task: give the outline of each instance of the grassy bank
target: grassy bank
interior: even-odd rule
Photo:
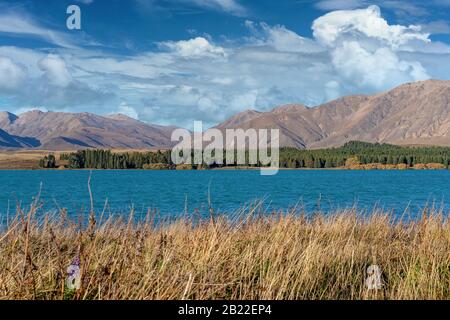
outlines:
[[[82,229],[78,223],[65,219],[65,212],[37,221],[32,210],[22,213],[0,232],[0,299],[446,299],[450,299],[450,222],[439,212],[424,212],[422,219],[411,222],[393,222],[387,213],[374,212],[369,219],[361,217],[353,210],[324,214],[317,214],[310,218],[299,215],[275,213],[267,215],[259,215],[252,210],[238,214],[239,218],[232,223],[219,216],[194,225],[188,218],[158,226],[149,222],[135,223],[108,219],[99,222],[92,218]],[[65,286],[66,270],[76,256],[80,261],[82,284],[79,290],[70,290]],[[369,290],[365,287],[366,269],[374,263],[381,267],[383,286],[381,290]]]

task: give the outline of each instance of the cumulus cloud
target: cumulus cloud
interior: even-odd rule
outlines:
[[[403,60],[398,56],[397,52],[408,47],[409,43],[416,41],[426,43],[430,42],[429,34],[421,32],[421,27],[414,26],[389,25],[386,20],[382,18],[379,7],[371,6],[366,9],[346,10],[331,12],[315,20],[312,27],[314,36],[318,41],[329,48],[333,66],[345,79],[366,87],[381,89],[408,81],[422,80],[430,77],[420,62]]]
[[[44,73],[45,77],[47,78],[48,82],[56,86],[62,87],[66,87],[72,82],[72,78],[67,68],[65,61],[58,56],[53,54],[49,54],[43,59],[38,62],[39,66]]]
[[[22,84],[26,77],[26,70],[21,66],[15,63],[9,58],[0,56],[0,91],[8,91],[16,89]]]
[[[361,86],[379,88],[392,87],[401,83],[413,80],[421,80],[429,78],[425,70],[420,63],[400,60],[396,54],[388,48],[379,48],[371,52],[362,47],[357,41],[346,41],[340,47],[335,49],[332,54],[332,63],[340,74],[348,80]]]
[[[100,86],[95,87],[96,81],[106,81],[102,79],[91,78],[86,82],[73,76],[67,63],[61,55],[52,54],[44,54],[36,50],[5,46],[0,46],[0,98],[7,97],[8,101],[7,109],[11,111],[41,107],[46,110],[91,111],[94,105],[99,113],[101,108],[116,98],[114,91],[109,91]]]
[[[374,40],[377,40],[394,48],[398,48],[411,40],[420,40],[426,42],[430,41],[428,38],[429,34],[422,33],[420,26],[413,26],[389,25],[387,21],[381,17],[380,7],[373,5],[365,9],[335,11],[324,15],[315,20],[312,27],[314,36],[320,42],[328,46],[335,46],[337,42],[358,36],[364,36]]]
[[[176,53],[182,57],[192,58],[211,57],[225,57],[226,53],[224,49],[218,46],[213,45],[206,39],[202,37],[198,37],[188,40],[183,40],[175,42],[171,41],[163,42],[159,44],[161,48],[166,48]]]
[[[134,119],[138,119],[138,112],[132,107],[128,105],[124,102],[122,102],[119,106],[117,112],[117,113],[122,114]]]
[[[385,20],[376,6],[363,9],[337,11],[320,16],[312,25],[313,37],[308,37],[297,33],[282,25],[271,25],[261,22],[246,21],[248,36],[222,41],[205,36],[188,38],[180,41],[167,41],[159,43],[156,50],[130,55],[113,54],[96,49],[56,49],[49,55],[47,50],[26,49],[14,47],[0,46],[0,55],[10,59],[6,65],[22,66],[26,79],[18,89],[10,90],[7,96],[12,109],[36,105],[52,110],[88,111],[106,114],[119,112],[151,123],[172,124],[188,127],[192,125],[193,120],[204,120],[205,127],[212,126],[238,112],[251,108],[269,110],[278,105],[289,103],[302,103],[313,106],[347,94],[364,93],[368,94],[388,89],[406,82],[430,77],[447,78],[450,73],[450,64],[448,57],[450,46],[429,39],[427,32],[416,26],[391,25]]]

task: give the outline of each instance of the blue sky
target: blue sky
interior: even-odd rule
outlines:
[[[0,109],[20,113],[32,109],[75,112],[93,112],[101,114],[122,113],[151,123],[172,124],[190,127],[194,120],[202,120],[208,125],[213,125],[238,112],[248,109],[268,110],[278,105],[290,103],[302,103],[313,106],[344,95],[379,92],[407,82],[431,78],[450,79],[450,0],[411,1],[325,0],[321,1],[305,0],[258,1],[242,0],[86,0],[0,1]],[[81,8],[82,30],[67,30],[66,25],[66,8],[75,3]]]

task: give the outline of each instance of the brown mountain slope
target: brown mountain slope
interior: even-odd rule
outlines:
[[[40,149],[59,150],[86,148],[112,148],[135,149],[157,147],[171,147],[170,137],[173,127],[166,127],[147,124],[122,115],[116,115],[109,117],[105,117],[87,113],[42,112],[35,110],[17,116],[6,113],[0,114],[0,124],[2,129],[12,135],[23,137],[33,137],[40,141]]]
[[[249,110],[234,116],[216,127],[222,130],[229,128],[255,129],[264,128],[280,128],[281,145],[303,148],[317,148],[339,146],[351,140],[416,145],[443,145],[450,146],[450,81],[429,80],[402,85],[389,91],[370,96],[359,95],[343,97],[316,107],[309,108],[303,105],[294,104],[278,107],[268,112]],[[17,116],[7,112],[0,112],[0,148],[29,148],[38,147],[42,149],[64,150],[93,147],[100,148],[141,149],[155,147],[169,147],[173,145],[170,141],[170,136],[175,127],[167,127],[147,124],[123,115],[100,116],[88,113],[71,113],[30,111]]]
[[[258,118],[261,114],[261,112],[254,110],[246,110],[246,111],[239,113],[234,116],[231,117],[221,124],[222,126],[227,127],[233,127],[238,126],[243,123],[250,121],[253,119]]]
[[[241,128],[246,130],[251,128],[260,129],[269,129],[276,128],[280,129],[280,144],[284,146],[302,147],[303,149],[311,141],[319,141],[322,137],[321,129],[314,123],[308,120],[308,108],[302,105],[288,105],[286,106],[278,107],[269,112],[260,113],[259,116],[253,118],[248,121],[231,126],[227,125],[228,121],[217,126],[217,128],[223,130],[229,128]]]
[[[221,129],[232,128],[278,128],[280,132],[280,142],[282,146],[293,146],[303,148],[317,148],[338,146],[352,140],[405,144],[450,145],[450,81],[430,80],[406,84],[389,91],[371,96],[360,95],[344,97],[313,108],[307,108],[301,105],[291,105],[277,108],[268,112],[263,112],[247,121],[231,126],[226,122],[216,126]]]

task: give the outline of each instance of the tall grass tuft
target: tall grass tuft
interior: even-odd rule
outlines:
[[[231,220],[219,215],[200,221],[195,221],[187,217],[167,223],[154,224],[149,214],[146,220],[136,221],[131,213],[128,221],[108,218],[86,225],[68,219],[65,210],[58,216],[49,216],[37,220],[35,205],[25,213],[19,208],[17,216],[0,231],[0,299],[446,299],[450,299],[450,219],[437,210],[424,211],[422,219],[395,222],[389,214],[377,211],[367,216],[360,215],[356,209],[341,210],[330,214],[316,214],[310,217],[300,213],[289,212],[261,213],[255,208],[237,212]],[[69,290],[66,285],[67,268],[75,258],[80,259],[81,287],[77,290]],[[382,272],[382,287],[378,290],[369,290],[365,285],[368,266],[377,264]]]

